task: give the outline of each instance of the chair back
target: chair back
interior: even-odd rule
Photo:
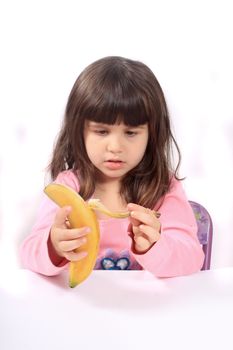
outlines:
[[[193,201],[189,201],[194,212],[195,217],[197,222],[198,230],[197,234],[205,255],[204,264],[203,262],[202,270],[208,270],[210,269],[211,257],[212,245],[213,227],[212,220],[210,215],[208,211],[202,205],[198,203]]]

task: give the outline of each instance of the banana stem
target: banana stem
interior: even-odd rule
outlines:
[[[94,210],[97,210],[113,218],[126,218],[130,216],[130,212],[129,211],[121,212],[113,212],[108,209],[101,203],[99,199],[91,199],[87,202],[89,207]],[[157,218],[158,218],[162,215],[160,213],[153,210],[151,210],[151,213]]]
[[[128,211],[124,212],[113,212],[109,210],[101,203],[99,199],[91,199],[88,201],[88,205],[91,209],[100,211],[101,212],[111,217],[116,218],[125,218],[129,217],[130,213]]]

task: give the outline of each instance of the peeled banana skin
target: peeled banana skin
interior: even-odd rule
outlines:
[[[54,183],[52,183],[45,187],[44,191],[48,197],[56,203],[59,207],[70,206],[72,210],[68,217],[70,224],[71,228],[80,228],[86,226],[90,227],[91,231],[90,233],[86,235],[87,241],[85,244],[78,248],[77,247],[77,252],[87,251],[87,256],[78,261],[70,262],[69,269],[69,285],[72,289],[83,282],[91,273],[94,268],[98,253],[99,247],[100,235],[99,224],[95,213],[87,203],[83,199],[80,195],[71,188],[65,185]]]

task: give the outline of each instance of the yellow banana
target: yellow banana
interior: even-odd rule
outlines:
[[[71,188],[65,185],[52,183],[45,187],[44,191],[48,197],[61,207],[70,206],[72,210],[68,217],[71,228],[78,228],[86,226],[91,227],[91,233],[87,235],[87,241],[85,245],[83,245],[77,249],[78,252],[87,251],[88,255],[79,261],[70,262],[69,271],[69,284],[71,288],[75,287],[87,278],[93,270],[97,257],[99,246],[100,235],[99,230],[99,224],[94,210],[99,210],[107,215],[117,218],[129,217],[129,212],[115,213],[110,211],[97,199],[92,199],[87,202],[85,202],[81,196]]]

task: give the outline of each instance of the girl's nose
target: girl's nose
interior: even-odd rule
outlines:
[[[122,152],[122,143],[120,137],[114,136],[116,137],[111,136],[108,141],[107,146],[107,151],[115,153],[119,153]]]

